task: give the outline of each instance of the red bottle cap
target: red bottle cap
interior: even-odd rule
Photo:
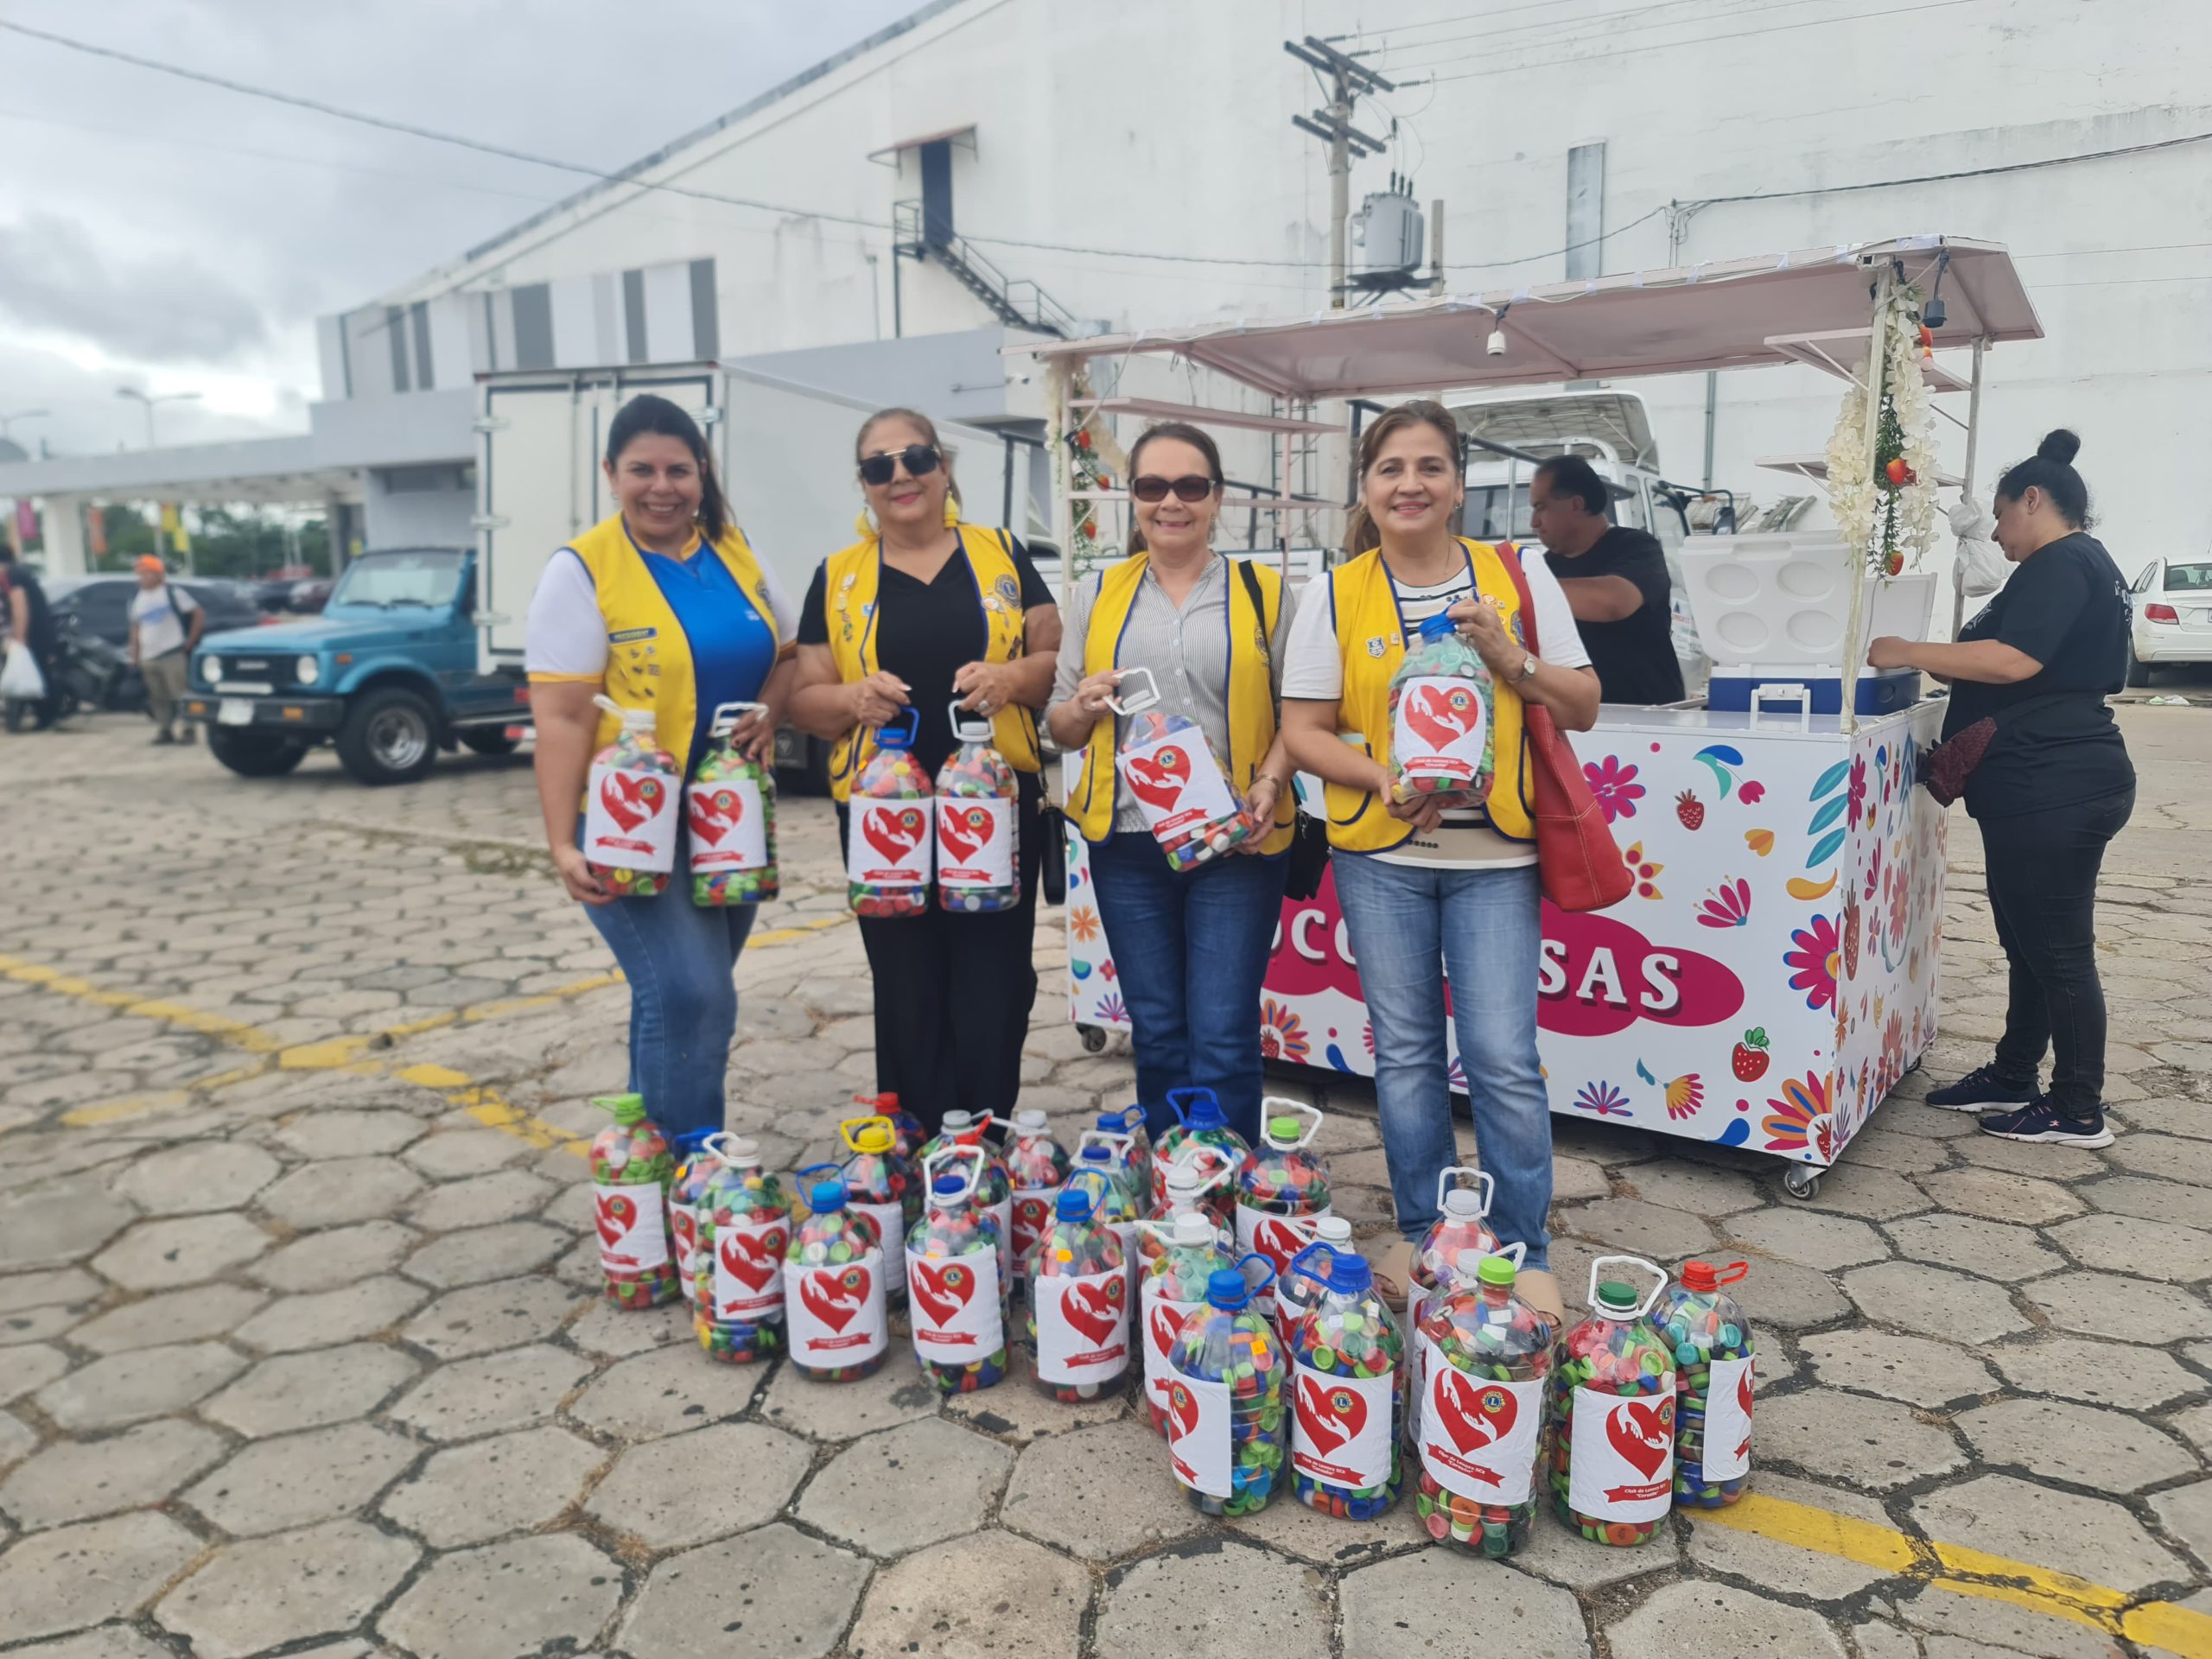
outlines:
[[[1679,1277],[1685,1288],[1696,1293],[1710,1293],[1726,1284],[1737,1282],[1748,1274],[1748,1262],[1736,1262],[1717,1269],[1712,1263],[1695,1259],[1686,1263]]]

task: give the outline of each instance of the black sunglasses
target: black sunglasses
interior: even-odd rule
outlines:
[[[889,483],[895,475],[896,469],[902,462],[909,476],[918,478],[937,469],[942,460],[937,450],[925,444],[910,444],[896,453],[885,453],[867,456],[859,463],[859,472],[863,480],[870,486],[880,486]]]
[[[1184,475],[1172,480],[1155,475],[1139,476],[1131,482],[1131,492],[1135,499],[1149,504],[1163,501],[1172,491],[1179,500],[1186,504],[1195,504],[1208,498],[1219,487],[1216,481],[1204,475]]]

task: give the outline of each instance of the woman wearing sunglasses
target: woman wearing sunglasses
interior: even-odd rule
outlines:
[[[1251,561],[1225,559],[1210,545],[1222,505],[1224,473],[1216,442],[1200,429],[1173,422],[1148,428],[1128,455],[1135,520],[1127,558],[1079,585],[1070,596],[1071,637],[1081,647],[1063,652],[1046,721],[1056,743],[1085,760],[1067,806],[1088,842],[1096,899],[1133,1024],[1139,1095],[1155,1135],[1173,1122],[1166,1092],[1186,1084],[1212,1089],[1237,1131],[1256,1143],[1262,1079],[1259,1007],[1262,983],[1283,898],[1293,814],[1292,768],[1278,730],[1281,669],[1294,606],[1280,575]],[[1135,668],[1148,669],[1163,710],[1198,723],[1255,820],[1272,828],[1234,853],[1180,874],[1171,869],[1115,763],[1125,723],[1109,707],[1124,675]]]
[[[1360,499],[1350,516],[1346,543],[1361,552],[1331,572],[1301,612],[1285,678],[1284,721],[1296,763],[1325,780],[1334,878],[1373,1031],[1378,1112],[1398,1227],[1410,1242],[1435,1219],[1438,1170],[1458,1161],[1451,1117],[1446,1022],[1455,1029],[1483,1166],[1497,1182],[1491,1221],[1502,1241],[1526,1245],[1522,1294],[1554,1317],[1562,1314],[1558,1286],[1548,1269],[1548,1212],[1553,1182],[1549,1109],[1536,1046],[1541,893],[1521,734],[1524,703],[1541,704],[1566,730],[1588,730],[1598,716],[1600,692],[1565,595],[1543,558],[1453,536],[1452,520],[1463,499],[1460,435],[1452,413],[1432,401],[1393,407],[1365,428],[1358,449]],[[1494,781],[1480,805],[1445,810],[1433,795],[1393,803],[1385,765],[1392,731],[1389,688],[1415,627],[1440,614],[1449,616],[1491,671]]]
[[[963,524],[949,459],[931,420],[912,410],[887,409],[870,417],[857,435],[855,461],[867,507],[857,522],[861,539],[823,562],[801,607],[791,721],[835,744],[830,771],[843,840],[852,779],[877,749],[876,730],[912,710],[918,728],[912,752],[932,777],[956,747],[949,704],[989,718],[995,746],[1018,774],[1020,904],[1006,911],[970,915],[931,908],[921,917],[859,919],[874,983],[877,1082],[934,1135],[947,1108],[1010,1115],[1020,1087],[1020,1058],[1038,984],[1032,957],[1041,842],[1037,715],[1050,691],[1061,631],[1058,609],[1019,542],[1009,532]]]

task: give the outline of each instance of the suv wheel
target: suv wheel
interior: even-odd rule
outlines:
[[[366,692],[353,702],[339,732],[336,745],[342,765],[356,780],[366,785],[378,786],[416,781],[427,773],[435,761],[437,747],[431,705],[418,693],[403,687],[389,686]]]
[[[286,776],[300,765],[309,746],[274,734],[210,725],[206,728],[209,750],[219,763],[238,775],[251,778]]]

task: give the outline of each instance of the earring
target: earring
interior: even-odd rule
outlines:
[[[945,500],[943,516],[943,523],[946,528],[957,527],[960,522],[960,506],[949,492]]]

